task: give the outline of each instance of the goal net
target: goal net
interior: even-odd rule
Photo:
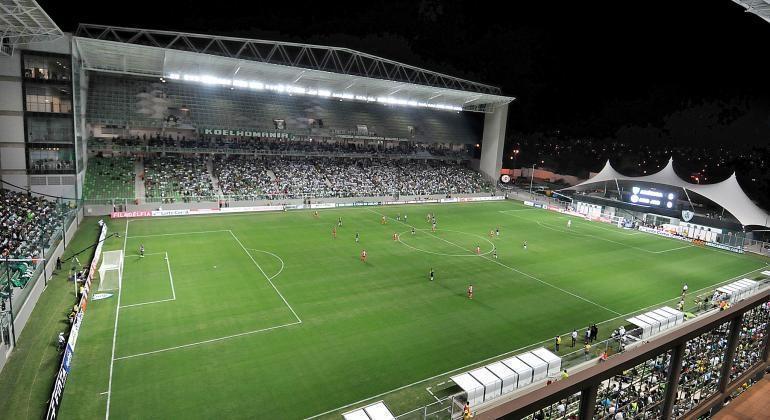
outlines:
[[[100,276],[99,291],[111,290],[115,290],[120,287],[123,261],[123,250],[121,250],[103,252],[101,265],[98,271]]]

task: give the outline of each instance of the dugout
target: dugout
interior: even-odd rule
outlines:
[[[684,322],[684,312],[682,312],[667,306],[664,306],[664,307],[657,309],[670,315],[674,318],[674,325],[678,325]]]
[[[512,391],[517,388],[518,380],[518,374],[510,368],[501,362],[496,362],[486,366],[486,368],[501,380],[501,394],[505,394]]]
[[[467,400],[469,404],[474,405],[481,404],[484,400],[484,386],[468,373],[464,373],[459,375],[453,376],[450,379],[461,388],[466,395]]]
[[[544,348],[539,348],[532,351],[531,353],[547,363],[547,376],[557,375],[561,370],[561,358],[548,350]]]
[[[757,291],[759,287],[759,283],[753,280],[747,279],[743,279],[718,288],[716,290],[715,296],[719,296],[720,298],[724,295],[727,296],[727,300],[731,303],[733,303],[743,299],[749,296]]]
[[[633,317],[625,320],[636,327],[641,330],[641,334],[639,338],[643,340],[651,336],[654,333],[652,332],[653,326],[649,323],[639,317]]]
[[[548,373],[548,363],[544,361],[530,352],[526,352],[517,356],[520,360],[529,366],[533,369],[533,382],[546,378]]]
[[[484,401],[488,401],[501,395],[502,381],[485,367],[484,367],[468,372],[471,376],[484,386]]]
[[[377,402],[362,408],[343,414],[343,418],[346,420],[395,420],[395,417],[385,405],[383,401],[379,401]]]
[[[517,387],[520,388],[529,384],[533,382],[533,369],[529,366],[514,356],[508,359],[503,360],[502,363],[518,374],[518,380]]]

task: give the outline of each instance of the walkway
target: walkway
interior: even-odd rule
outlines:
[[[767,419],[770,415],[770,375],[766,375],[762,380],[756,383],[749,389],[739,396],[727,406],[722,408],[717,414],[713,416],[713,420],[737,420],[760,419]]]

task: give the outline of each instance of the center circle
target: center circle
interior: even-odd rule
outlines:
[[[449,232],[476,238],[489,244],[491,248],[484,252],[477,255],[472,248],[468,248],[465,253],[459,253],[460,249],[466,249],[462,244],[458,244],[454,241],[450,241],[434,234],[430,229],[415,229],[416,232],[429,235],[433,240],[443,242],[454,249],[458,249],[458,253],[452,253],[438,252],[418,246],[413,245],[401,239],[411,237],[411,230],[404,231],[399,233],[398,241],[404,245],[416,251],[442,256],[459,257],[467,257],[484,256],[493,252],[495,248],[495,244],[488,239],[480,235],[464,232],[445,229],[437,229],[436,232]]]

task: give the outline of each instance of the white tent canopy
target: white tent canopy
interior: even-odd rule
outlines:
[[[567,190],[579,190],[594,184],[604,182],[628,181],[654,183],[678,187],[698,194],[710,200],[719,205],[734,216],[743,225],[770,226],[770,216],[747,196],[737,181],[735,173],[722,182],[704,185],[700,184],[692,184],[681,179],[675,172],[673,168],[673,159],[670,159],[667,165],[660,171],[650,175],[633,177],[624,175],[615,170],[608,160],[603,169],[593,177],[577,185],[567,188]]]

